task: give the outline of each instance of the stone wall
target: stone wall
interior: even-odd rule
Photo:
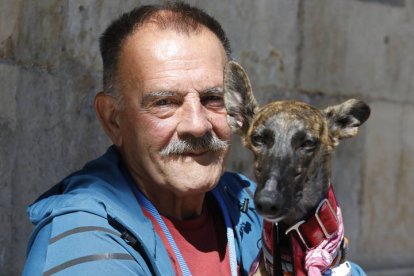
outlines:
[[[252,0],[206,1],[190,1],[217,17],[231,38],[235,58],[247,69],[259,102],[263,103],[276,98],[297,98],[322,107],[353,97],[367,101],[372,106],[372,115],[357,137],[342,142],[335,155],[333,182],[344,212],[346,232],[350,240],[350,259],[359,263],[372,275],[414,275],[414,240],[410,235],[414,226],[414,207],[410,203],[414,195],[414,138],[414,77],[414,2],[407,0]],[[97,39],[109,22],[123,12],[141,3],[150,3],[155,1],[71,0],[0,0],[0,173],[2,177],[0,184],[0,275],[20,275],[25,256],[25,250],[31,228],[25,213],[26,206],[49,187],[71,172],[79,168],[87,161],[100,155],[110,143],[97,123],[92,106],[94,94],[99,91],[102,67],[98,49]],[[235,137],[228,169],[252,175],[250,153],[243,149],[239,139]]]

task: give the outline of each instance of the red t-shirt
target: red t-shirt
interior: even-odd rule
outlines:
[[[161,216],[169,230],[187,265],[192,275],[231,275],[229,260],[229,253],[227,244],[226,229],[220,208],[212,197],[206,197],[206,203],[200,216],[194,219],[186,220],[177,220]],[[177,275],[182,275],[181,271],[175,255],[165,235],[158,224],[152,216],[144,210],[145,215],[151,219],[157,232],[161,238],[165,246],[176,271]]]

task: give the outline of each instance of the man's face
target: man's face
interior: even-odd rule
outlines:
[[[227,59],[223,46],[213,33],[205,29],[198,33],[180,34],[173,30],[161,30],[149,24],[139,29],[131,36],[127,38],[123,46],[118,67],[118,74],[121,93],[123,97],[123,106],[118,113],[118,119],[120,134],[116,142],[126,160],[127,165],[142,191],[152,197],[159,193],[172,193],[176,196],[186,196],[200,194],[212,189],[222,174],[228,150],[227,146],[217,152],[200,147],[193,150],[186,148],[178,154],[166,155],[160,152],[178,141],[205,137],[211,135],[227,142],[230,140],[231,132],[226,120],[226,113],[223,101],[223,69]]]

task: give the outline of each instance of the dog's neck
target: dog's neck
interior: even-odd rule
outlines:
[[[297,203],[296,207],[279,223],[282,225],[286,225],[286,227],[290,227],[299,221],[304,219],[311,214],[312,214],[320,202],[326,197],[330,185],[331,165],[331,159],[329,155],[327,155],[323,158],[326,160],[322,160],[316,164],[311,164],[314,168],[310,170],[313,173],[307,177],[303,184],[302,194],[301,198]]]
[[[304,264],[308,251],[324,249],[325,250],[332,250],[331,254],[340,250],[343,237],[343,227],[341,214],[334,193],[332,186],[330,186],[327,193],[316,209],[305,218],[294,225],[289,227],[286,223],[281,222],[276,224],[269,221],[265,221],[263,227],[262,239],[264,242],[264,258],[267,271],[292,271],[292,268],[301,272],[298,275],[305,275],[306,269]],[[344,258],[343,251],[340,255],[338,258]],[[306,265],[311,265],[314,260],[313,259]],[[272,263],[281,264],[273,267]],[[281,273],[277,273],[273,275],[281,275]]]

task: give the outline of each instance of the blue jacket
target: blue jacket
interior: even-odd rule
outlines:
[[[113,145],[103,156],[86,164],[84,168],[66,178],[43,195],[27,209],[30,219],[35,226],[29,242],[26,262],[23,275],[152,275],[175,275],[174,270],[165,248],[151,222],[142,212],[133,191],[134,187],[128,172],[127,172],[116,149]],[[214,190],[220,191],[233,225],[237,260],[242,273],[247,274],[250,266],[259,250],[262,221],[254,211],[252,196],[255,186],[251,181],[239,174],[225,173]],[[246,210],[240,211],[246,199],[249,199]]]

